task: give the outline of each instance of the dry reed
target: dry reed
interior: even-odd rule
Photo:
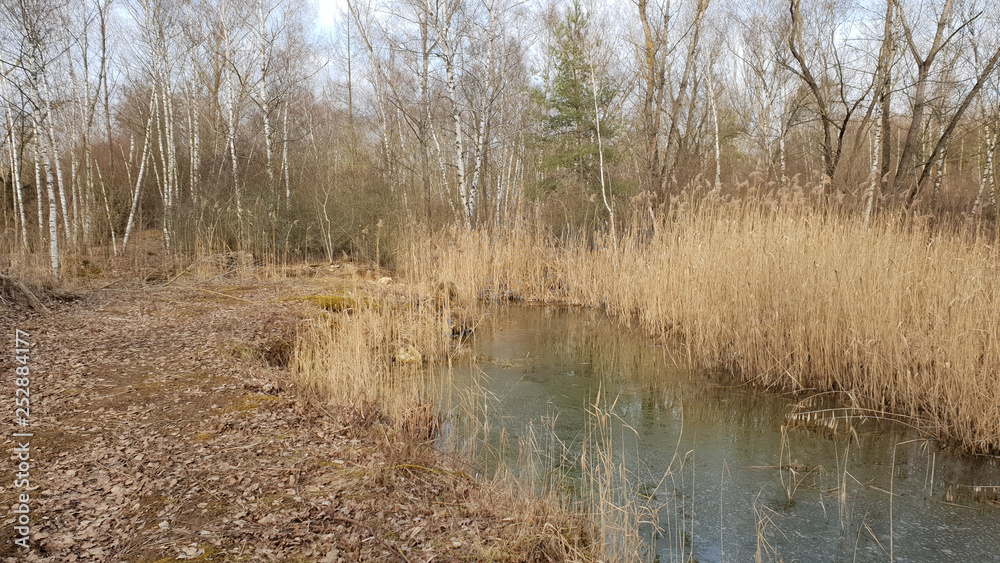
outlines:
[[[629,324],[635,319],[652,334],[681,339],[693,362],[730,369],[744,379],[763,386],[806,391],[843,391],[863,407],[916,420],[925,431],[974,451],[1000,451],[1000,320],[995,313],[1000,297],[997,248],[970,229],[935,230],[916,220],[865,226],[859,219],[800,205],[689,200],[673,206],[663,219],[623,234],[617,242],[601,236],[556,239],[524,223],[500,235],[478,232],[454,232],[412,244],[405,259],[407,272],[416,279],[454,282],[462,293],[472,297],[565,303],[604,308]]]
[[[451,305],[442,307],[432,291],[422,292],[414,285],[412,293],[399,294],[375,293],[358,288],[344,292],[352,306],[313,319],[299,334],[295,351],[296,379],[304,396],[344,415],[354,429],[375,428],[391,437],[403,449],[393,456],[438,458],[430,444],[446,445],[451,437],[458,458],[470,461],[480,448],[489,446],[488,396],[477,386],[464,392],[456,391],[448,369],[430,370],[423,364],[434,363],[449,367],[461,339],[453,338]],[[529,478],[502,463],[491,479],[480,476],[477,498],[507,516],[515,530],[513,535],[484,548],[481,559],[497,561],[594,561],[600,549],[591,539],[598,534],[588,517],[572,510],[564,497],[529,486]],[[539,460],[523,452],[517,456],[522,469]],[[520,444],[523,449],[536,450],[534,442]],[[420,464],[437,467],[437,461],[426,461]]]
[[[665,483],[672,477],[673,462],[656,485],[643,491],[641,477],[642,467],[636,431],[614,413],[618,398],[611,401],[599,390],[596,399],[589,407],[585,431],[586,439],[582,445],[580,456],[583,493],[592,517],[598,525],[603,540],[602,548],[605,558],[610,561],[628,562],[656,560],[653,550],[656,536],[662,532],[659,515],[660,510],[672,504],[676,511],[677,502],[658,500],[660,494],[665,494]],[[673,540],[679,527],[675,520],[667,535],[673,548]],[[643,531],[647,527],[651,533],[648,543],[643,539]],[[671,554],[684,551],[680,548],[671,550]]]
[[[400,429],[405,425],[413,425],[415,415],[432,425],[433,406],[426,402],[425,385],[429,383],[421,367],[422,362],[445,356],[451,335],[442,328],[439,316],[421,306],[410,306],[406,298],[403,303],[392,303],[392,297],[355,294],[349,291],[339,299],[351,306],[313,319],[300,331],[295,350],[296,379],[303,394],[324,402],[353,407],[355,415],[367,420],[377,418]],[[429,427],[422,430],[408,429],[419,434],[430,434],[433,429]]]

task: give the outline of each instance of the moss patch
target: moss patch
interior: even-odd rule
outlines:
[[[243,396],[226,408],[224,412],[239,413],[245,413],[249,414],[257,411],[266,405],[273,405],[282,400],[277,396],[258,393],[251,393]]]

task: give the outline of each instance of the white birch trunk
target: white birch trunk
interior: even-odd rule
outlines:
[[[158,96],[160,103],[156,111],[158,128],[157,140],[159,147],[160,169],[153,168],[159,188],[163,207],[161,225],[164,236],[165,247],[168,254],[172,251],[171,228],[171,219],[173,208],[174,189],[171,156],[171,136],[170,132],[171,126],[168,108],[167,95],[164,88]]]
[[[936,172],[933,184],[932,197],[932,202],[937,202],[941,189],[946,169],[946,158],[947,148],[945,147],[940,152],[937,159],[937,165]],[[942,138],[945,132],[945,127],[943,121],[940,126],[940,132]]]
[[[394,186],[392,181],[394,170],[391,155],[391,147],[388,126],[388,114],[386,110],[382,82],[385,72],[381,65],[370,38],[364,26],[356,5],[349,0],[347,4],[367,49],[373,67],[372,78],[375,95],[376,110],[381,132],[385,167],[390,180],[390,191],[394,194]]]
[[[488,125],[487,120],[489,109],[484,104],[476,132],[476,142],[473,167],[473,172],[469,192],[469,218],[471,223],[476,214],[481,190],[480,187],[480,181],[482,174],[482,166],[484,161],[487,130]]]
[[[48,149],[44,154],[44,158],[49,160],[50,174],[54,168],[56,184],[55,189],[58,195],[62,213],[64,233],[71,246],[76,243],[70,225],[69,207],[67,202],[65,185],[62,170],[60,164],[60,155],[53,120],[53,114],[50,102],[51,98],[47,82],[43,77],[42,82],[43,91],[40,102],[44,112],[45,129],[48,135]]]
[[[288,101],[285,100],[283,109],[284,109],[282,129],[282,168],[285,191],[285,204],[286,210],[290,209],[290,175],[288,155],[288,146],[289,142],[288,127]]]
[[[515,156],[514,167],[508,189],[508,196],[504,203],[504,214],[505,218],[511,218],[511,193],[513,190],[514,198],[514,208],[519,215],[523,196],[523,189],[519,188],[523,186],[524,171],[525,169],[522,155],[524,148],[521,144]]]
[[[243,219],[244,214],[243,212],[242,189],[239,177],[239,171],[238,158],[236,146],[237,126],[237,118],[236,113],[237,97],[235,85],[233,83],[231,72],[226,72],[226,83],[228,91],[228,106],[226,114],[227,143],[230,156],[233,179],[234,193],[237,210],[237,215],[239,226],[239,232],[241,239],[244,230]]]
[[[779,157],[780,167],[781,183],[782,187],[787,187],[789,183],[789,179],[787,175],[786,164],[785,135],[784,127],[779,135]]]
[[[457,97],[457,80],[455,64],[456,55],[450,37],[450,23],[452,14],[449,13],[438,19],[438,27],[439,41],[445,66],[447,90],[447,97],[451,106],[455,132],[455,136],[453,145],[457,178],[459,200],[462,207],[462,221],[467,229],[472,229],[472,209],[470,199],[470,192],[466,172],[464,137],[461,115],[461,110]],[[451,5],[445,9],[452,10]]]
[[[38,146],[38,136],[32,143],[36,197],[38,221],[38,231],[39,245],[44,246],[47,241],[45,235],[45,222],[43,208],[41,169],[41,158]]]
[[[167,154],[168,154],[167,181],[169,198],[167,199],[164,211],[164,227],[166,246],[168,253],[173,251],[173,233],[174,207],[179,195],[179,168],[176,153],[175,126],[172,97],[168,85],[163,97],[166,108]]]
[[[12,112],[10,105],[6,105],[5,117],[9,134],[9,158],[15,202],[16,220],[18,224],[23,249],[27,252],[29,249],[26,224],[26,215],[23,196],[23,188],[21,178],[20,159],[17,148],[17,140]],[[4,98],[8,98],[6,77],[1,77],[0,86]]]
[[[58,282],[60,275],[59,246],[58,239],[58,209],[52,171],[52,165],[48,150],[43,145],[42,150],[36,152],[40,152],[42,156],[42,166],[44,170],[48,207],[49,247],[51,268],[54,279]],[[33,115],[33,122],[36,138],[40,138],[40,125]],[[36,168],[36,177],[40,176]],[[41,200],[39,187],[38,193]]]
[[[53,188],[51,166],[45,161],[46,175],[47,194],[49,201],[49,237],[50,259],[53,276],[57,282],[60,277],[60,264],[59,255],[58,232],[57,209],[55,195]],[[46,155],[45,159],[47,162],[48,158]]]
[[[497,185],[495,206],[494,213],[494,225],[498,230],[501,225],[502,209],[511,169],[513,165],[513,151],[511,151],[510,158],[506,157],[502,152],[500,156],[501,168],[498,173],[496,181]],[[507,164],[504,164],[506,160]]]
[[[93,205],[96,198],[94,181],[95,175],[94,159],[91,144],[88,136],[84,141],[85,145],[85,166],[84,175],[86,184],[85,189],[84,236],[83,235],[84,244],[91,239],[94,228]]]
[[[876,104],[874,122],[875,126],[874,141],[871,149],[869,185],[865,197],[864,224],[868,225],[874,213],[876,199],[880,196],[881,175],[880,158],[882,151],[882,127],[881,125],[882,109],[880,104]]]
[[[989,194],[990,200],[996,210],[995,201],[994,186],[992,181],[993,177],[993,156],[996,148],[997,130],[986,124],[986,164],[981,176],[980,183],[973,205],[971,212],[971,216],[978,216],[981,210],[982,204],[982,198],[988,185],[990,186]]]
[[[155,111],[155,104],[156,96],[154,92],[151,96],[149,108],[150,115],[146,125],[144,143],[140,160],[140,166],[135,181],[133,193],[133,199],[123,239],[122,252],[125,253],[130,238],[136,215],[141,194],[141,187],[145,171],[146,164],[148,157],[150,138]],[[130,157],[134,151],[130,149]]]
[[[617,244],[616,227],[613,206],[608,197],[608,192],[605,180],[605,171],[603,155],[603,145],[600,120],[600,113],[597,94],[598,88],[595,69],[592,59],[590,62],[591,72],[593,100],[594,104],[596,132],[598,143],[599,169],[601,192],[603,203],[608,213],[610,230],[615,248],[617,251]]]
[[[437,134],[434,122],[430,117],[430,114],[428,110],[428,120],[429,126],[434,143],[438,162],[442,180],[442,185],[443,189],[441,192],[442,197],[448,204],[453,215],[457,217],[458,212],[455,206],[454,197],[450,184],[447,177],[447,168],[443,153],[442,147]]]
[[[717,194],[721,188],[721,157],[718,115],[716,105],[716,99],[714,87],[713,70],[710,65],[708,80],[708,90],[710,109],[712,114],[714,129],[715,170],[715,177],[712,192]]]
[[[190,169],[189,194],[195,207],[199,206],[200,164],[200,118],[199,105],[194,93],[194,88],[189,86],[188,95],[190,107],[188,113],[188,123],[190,143],[189,144],[189,165]]]
[[[71,207],[73,214],[73,223],[71,226],[73,234],[73,240],[78,241],[81,227],[79,198],[81,194],[79,187],[79,163],[77,154],[73,147],[70,147],[70,173],[69,182]],[[78,134],[74,131],[71,139],[76,139]]]
[[[9,143],[9,158],[11,169],[12,188],[15,204],[15,228],[20,234],[21,243],[24,250],[28,251],[29,248],[28,244],[22,184],[20,177],[20,173],[19,158],[17,154],[16,141],[13,128],[10,128],[8,137]]]
[[[266,37],[267,27],[264,13],[263,0],[258,0],[257,4],[258,28],[257,36],[260,71],[260,76],[258,87],[259,106],[261,110],[263,122],[266,160],[266,172],[268,180],[268,188],[273,190],[274,184],[272,130],[270,118],[270,104],[267,98],[267,88],[268,68],[270,60],[269,45]]]

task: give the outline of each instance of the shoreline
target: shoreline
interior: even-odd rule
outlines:
[[[394,431],[392,421],[359,418],[355,408],[304,392],[294,373],[294,343],[304,321],[329,314],[301,297],[329,292],[331,287],[364,287],[359,291],[390,291],[395,289],[329,268],[314,277],[264,279],[246,273],[205,283],[82,291],[73,303],[52,303],[51,314],[19,313],[0,322],[4,332],[24,329],[38,336],[31,357],[35,365],[32,456],[37,468],[29,560],[111,559],[126,561],[231,561],[300,557],[318,561],[530,560],[543,555],[561,560],[589,560],[585,518],[544,503],[526,508],[531,501],[496,483],[471,477],[454,461],[412,434]],[[15,545],[12,526],[0,528],[0,556],[7,560],[27,554]],[[14,505],[12,465],[0,469],[3,500]],[[563,533],[580,540],[569,551]],[[509,516],[530,513],[528,522]]]

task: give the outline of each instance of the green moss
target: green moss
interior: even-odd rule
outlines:
[[[251,413],[258,410],[264,405],[269,404],[273,404],[281,400],[280,397],[257,393],[251,393],[243,396],[239,399],[225,408],[223,412],[236,413]]]
[[[241,359],[245,359],[253,357],[253,351],[250,347],[242,345],[238,345],[232,349],[231,353],[233,357]]]
[[[344,295],[317,295],[307,297],[306,300],[326,310],[338,312],[357,307],[357,301],[351,297]]]

